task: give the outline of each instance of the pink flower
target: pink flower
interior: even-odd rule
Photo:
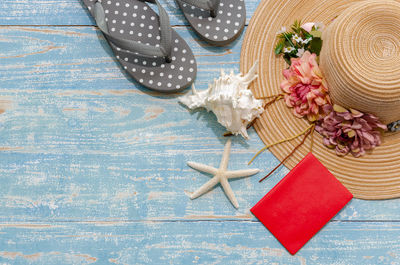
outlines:
[[[312,54],[308,51],[306,51],[301,58],[292,58],[290,68],[282,71],[285,79],[281,84],[281,88],[285,93],[285,101],[288,106],[293,108],[293,113],[298,117],[302,117],[307,116],[308,120],[312,122],[319,119],[324,115],[323,108],[326,104],[330,104],[330,99],[327,93],[328,92],[328,88],[316,61],[316,54]]]
[[[302,28],[308,32],[310,32],[315,24],[314,22],[309,22],[304,24],[300,27]]]
[[[335,148],[336,154],[340,156],[344,156],[350,152],[353,156],[358,157],[364,155],[367,150],[371,150],[381,144],[381,133],[378,129],[387,130],[387,126],[379,122],[378,118],[376,116],[369,114],[365,114],[353,109],[349,109],[349,110],[337,105],[326,105],[326,111],[330,113],[318,122],[315,128],[324,138],[322,143],[331,148]]]
[[[317,30],[321,31],[325,28],[324,27],[323,23],[319,22],[315,23],[313,22],[310,22],[306,23],[301,26],[305,31],[310,32],[313,30],[313,26],[315,30]]]

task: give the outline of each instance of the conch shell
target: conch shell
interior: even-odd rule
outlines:
[[[221,75],[218,79],[214,79],[213,83],[209,84],[208,89],[200,92],[197,92],[193,85],[192,91],[192,95],[186,95],[180,98],[179,101],[191,109],[203,107],[215,114],[219,123],[225,127],[230,132],[235,135],[241,134],[245,139],[249,138],[246,128],[248,124],[258,117],[264,111],[263,104],[263,100],[259,100],[255,98],[251,90],[248,89],[249,84],[258,77],[257,70],[258,62],[256,62],[246,75],[239,74],[234,75],[233,71],[228,75],[221,69]]]

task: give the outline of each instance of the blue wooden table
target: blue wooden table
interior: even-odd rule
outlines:
[[[126,75],[114,58],[108,46],[79,0],[0,0],[0,195],[0,264],[297,264],[400,264],[400,213],[399,200],[377,201],[354,200],[330,222],[295,256],[291,256],[248,210],[288,172],[284,167],[260,185],[257,180],[279,162],[267,151],[253,165],[263,170],[255,176],[230,182],[240,205],[238,210],[234,209],[219,187],[192,202],[186,194],[200,187],[209,177],[187,167],[187,160],[218,166],[225,140],[222,136],[223,130],[213,115],[204,111],[191,112],[176,102],[182,93],[168,95],[152,92],[140,87]],[[238,71],[242,38],[227,47],[215,48],[204,43],[193,33],[172,1],[161,1],[168,11],[174,28],[185,38],[195,53],[199,68],[196,88],[206,89],[208,82],[219,75],[219,68]],[[234,136],[229,169],[244,169],[252,155],[264,145],[251,128],[249,141]],[[246,0],[248,21],[258,4],[258,0]]]

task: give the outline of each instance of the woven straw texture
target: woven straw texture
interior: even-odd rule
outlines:
[[[330,96],[335,103],[345,107],[349,107],[378,116],[383,123],[389,123],[400,119],[400,62],[400,3],[387,1],[384,3],[380,0],[356,3],[346,10],[335,19],[323,34],[324,43],[320,58],[320,67],[324,74],[330,89]]]
[[[287,66],[283,59],[275,55],[273,50],[276,42],[276,32],[283,26],[290,26],[297,18],[305,22],[323,22],[328,28],[323,37],[326,38],[321,55],[337,52],[329,58],[323,68],[335,70],[329,78],[339,84],[333,89],[341,92],[340,79],[334,76],[340,73],[344,75],[354,91],[346,92],[350,100],[346,105],[355,108],[364,106],[376,108],[369,112],[380,116],[388,114],[388,120],[394,119],[381,103],[396,107],[393,100],[400,97],[400,88],[395,86],[399,76],[399,23],[400,10],[391,11],[399,2],[380,0],[378,8],[387,12],[389,17],[377,15],[375,11],[352,12],[352,16],[347,17],[348,24],[339,30],[333,30],[339,26],[332,27],[339,15],[341,20],[353,5],[367,2],[376,5],[377,1],[363,0],[365,1],[353,0],[338,1],[330,0],[296,0],[286,1],[264,0],[260,4],[247,30],[241,53],[241,72],[247,72],[256,60],[259,60],[259,77],[250,87],[257,97],[271,96],[281,93],[280,84],[283,78],[282,71]],[[400,197],[400,133],[385,134],[382,145],[360,158],[355,158],[351,155],[339,158],[333,150],[323,146],[321,136],[315,132],[314,139],[313,154],[351,191],[356,198],[367,199],[386,199]],[[256,131],[266,145],[294,135],[304,130],[310,124],[304,119],[296,118],[282,100],[269,107],[255,124]],[[274,146],[269,149],[280,161],[300,142],[302,137],[292,141]],[[310,151],[310,138],[284,163],[290,170]],[[349,39],[340,35],[340,31],[348,30],[354,33]],[[363,100],[359,100],[360,91],[364,87]],[[343,99],[341,93],[336,93],[333,98]],[[371,65],[365,64],[363,60],[373,61]],[[357,87],[356,83],[363,84],[361,88]],[[371,102],[364,103],[369,98]],[[325,45],[331,48],[326,50]],[[341,38],[344,42],[338,42]]]

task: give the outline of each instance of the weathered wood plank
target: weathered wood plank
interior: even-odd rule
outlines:
[[[0,52],[0,79],[2,88],[17,89],[60,90],[73,90],[82,91],[109,88],[109,90],[132,89],[137,90],[131,79],[124,74],[103,37],[94,27],[7,27],[0,27],[0,44],[2,48]],[[175,27],[178,32],[185,38],[195,54],[199,68],[196,84],[198,88],[205,88],[211,79],[218,76],[221,68],[227,70],[238,69],[241,39],[225,47],[213,47],[199,40],[189,27]],[[150,93],[154,96],[165,97],[159,94]]]
[[[275,166],[278,161],[268,151],[255,162],[254,167],[262,168],[263,172],[254,177],[230,182],[239,201],[240,207],[238,212],[232,207],[219,187],[193,202],[186,195],[209,178],[186,167],[186,160],[218,165],[225,139],[221,136],[224,131],[212,115],[204,111],[189,112],[177,103],[177,97],[183,93],[164,95],[139,88],[120,68],[103,38],[93,26],[93,21],[78,0],[45,1],[41,0],[1,0],[0,5],[0,25],[49,25],[44,27],[36,26],[0,26],[0,264],[9,264],[172,264],[400,264],[400,212],[397,200],[371,202],[354,200],[295,256],[289,255],[274,237],[250,214],[249,209],[286,174],[287,170],[283,168],[262,184],[258,184],[259,177]],[[241,40],[224,48],[210,47],[197,39],[173,2],[161,1],[166,8],[176,29],[189,43],[197,57],[199,69],[196,87],[203,90],[212,78],[217,77],[219,69],[238,70]],[[234,138],[230,169],[245,168],[248,160],[263,145],[253,130],[250,130],[251,140],[245,141],[238,137]],[[248,21],[261,0],[246,0]]]
[[[339,222],[329,223],[294,256],[290,255],[270,233],[258,222],[210,222],[115,222],[73,223],[69,222],[4,224],[0,224],[0,263],[7,264],[87,264],[95,263],[100,264],[193,264],[329,264],[333,265],[346,264],[399,264],[400,256],[400,223],[359,223]]]
[[[92,27],[2,27],[0,31],[0,93],[1,97],[0,108],[6,111],[0,115],[0,182],[0,221],[44,220],[142,220],[182,220],[213,219],[254,220],[248,210],[284,176],[287,170],[283,169],[262,184],[258,184],[258,178],[277,164],[277,160],[267,151],[253,165],[264,170],[258,176],[232,182],[232,187],[239,201],[240,207],[236,212],[219,188],[192,202],[185,193],[194,190],[209,178],[188,168],[184,163],[188,160],[218,165],[225,139],[221,136],[224,131],[217,123],[213,115],[204,111],[190,112],[176,102],[179,94],[167,95],[150,92],[135,85],[123,72],[113,58],[106,43]],[[209,47],[193,39],[189,30],[178,26],[177,31],[189,42],[195,53],[199,64],[199,73],[196,82],[197,89],[204,89],[212,78],[217,77],[219,68],[237,71],[241,40],[225,48]],[[335,219],[342,220],[400,220],[399,200],[381,201],[366,201],[354,200]],[[263,146],[257,135],[251,130],[251,140],[246,141],[238,137],[234,138],[230,168],[235,169],[245,168],[247,162],[256,151]]]
[[[94,22],[87,11],[83,4],[80,0],[58,0],[54,1],[44,0],[21,0],[17,1],[13,0],[2,0],[0,3],[0,25],[94,25]],[[160,2],[169,14],[171,25],[187,25],[187,22],[178,8],[174,1],[165,0]],[[260,0],[246,0],[247,22],[251,18]]]

